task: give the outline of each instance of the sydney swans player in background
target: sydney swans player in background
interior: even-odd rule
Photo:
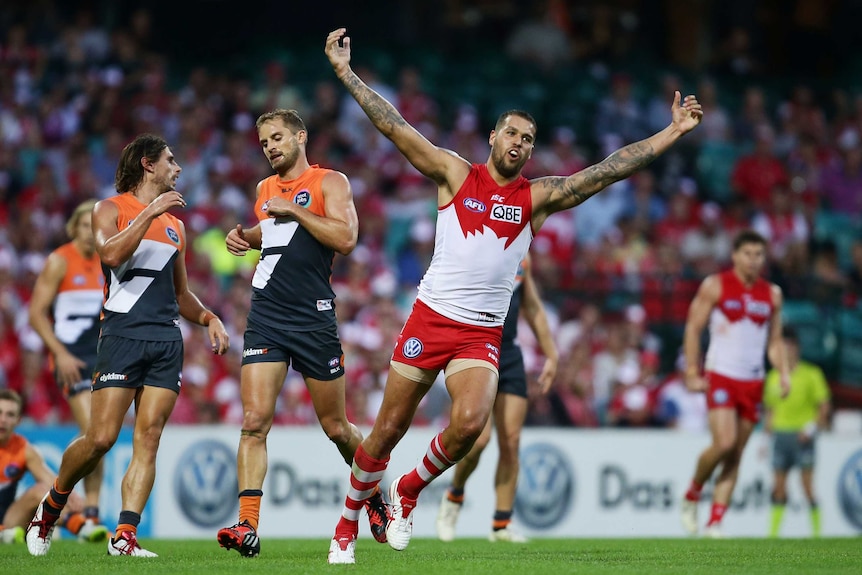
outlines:
[[[567,177],[547,177],[528,181],[520,173],[533,152],[537,125],[530,114],[517,110],[502,113],[489,137],[490,155],[484,164],[473,164],[451,151],[436,147],[404,120],[395,107],[366,85],[350,68],[350,42],[343,27],[328,34],[325,50],[335,73],[378,130],[391,140],[412,165],[438,185],[438,212],[435,247],[431,264],[420,284],[417,300],[394,349],[382,404],[372,430],[356,450],[346,502],[329,549],[329,563],[354,563],[358,518],[364,502],[375,490],[387,467],[391,452],[410,426],[417,407],[442,368],[451,401],[449,426],[433,438],[418,467],[395,479],[388,490],[392,512],[386,531],[388,544],[398,551],[406,548],[412,535],[413,510],[423,488],[466,455],[484,428],[496,398],[502,328],[512,296],[517,268],[527,253],[534,234],[550,214],[576,206],[608,186],[642,169],[700,123],[703,113],[695,97],[674,95],[671,125],[652,136],[618,150],[599,163]]]
[[[131,459],[122,482],[122,506],[114,538],[108,540],[107,551],[112,556],[156,557],[155,553],[142,548],[137,541],[137,528],[155,480],[156,458],[161,435],[180,392],[183,351],[180,317],[207,328],[213,353],[222,354],[229,348],[229,338],[220,319],[205,307],[189,288],[185,261],[186,239],[184,224],[168,211],[187,205],[175,186],[181,169],[166,141],[157,135],[141,134],[123,149],[116,173],[116,195],[97,203],[92,214],[96,247],[108,280],[91,397],[91,423],[83,436],[70,443],[63,455],[56,481],[38,507],[25,535],[29,553],[33,555],[47,555],[55,526],[75,484],[92,471],[117,440],[126,413],[134,403],[135,417]]]
[[[781,393],[785,397],[789,391],[790,377],[782,336],[781,313],[783,298],[780,288],[760,276],[766,260],[766,240],[754,231],[746,230],[738,233],[733,242],[732,268],[705,278],[690,306],[684,334],[684,348],[686,363],[685,385],[692,391],[706,392],[711,443],[698,457],[692,479],[681,505],[681,520],[684,528],[691,536],[698,533],[697,511],[702,488],[720,465],[713,492],[710,516],[703,534],[711,537],[723,537],[721,523],[730,503],[737,479],[742,454],[755,426],[759,422],[765,375],[764,355],[778,371]],[[701,333],[708,327],[710,337],[704,364],[704,375],[700,374],[699,366]]]

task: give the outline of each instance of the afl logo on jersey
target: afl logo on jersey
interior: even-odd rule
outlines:
[[[180,240],[177,231],[170,227],[166,227],[166,233],[170,240],[174,242],[175,243],[179,243]]]
[[[476,199],[472,198],[467,198],[463,200],[464,206],[470,211],[476,213],[484,213],[487,209],[484,203]]]
[[[301,206],[306,207],[311,204],[311,195],[308,189],[302,189],[294,198],[294,203]]]
[[[83,285],[86,283],[86,278],[85,276],[80,274],[76,274],[73,278],[72,282],[73,284],[78,286]]]
[[[422,353],[424,346],[420,340],[415,337],[410,337],[404,344],[402,348],[403,355],[409,359],[413,359],[417,357]]]
[[[261,206],[261,210],[262,212],[266,212],[267,211],[269,206],[270,200],[266,200]]]

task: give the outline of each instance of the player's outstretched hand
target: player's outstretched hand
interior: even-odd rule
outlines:
[[[346,35],[346,28],[339,28],[329,33],[326,41],[325,52],[337,76],[340,77],[349,71],[351,55],[350,46],[350,38]]]
[[[687,95],[682,101],[680,106],[681,96],[680,91],[675,91],[672,109],[672,122],[682,134],[687,133],[699,125],[703,117],[703,112],[702,107],[694,95]]]
[[[225,241],[227,249],[232,255],[240,256],[244,256],[251,247],[246,238],[241,224],[237,224],[236,228],[229,231],[226,237]]]

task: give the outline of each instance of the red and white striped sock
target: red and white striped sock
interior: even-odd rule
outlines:
[[[355,537],[358,533],[358,519],[364,503],[373,493],[383,476],[389,461],[389,457],[382,460],[373,459],[366,453],[361,444],[355,453],[350,478],[350,485],[341,517],[335,531],[336,538],[347,536]]]
[[[399,484],[399,491],[402,496],[413,500],[418,499],[419,493],[437,477],[455,464],[442,445],[442,432],[435,436],[420,464],[402,478]]]

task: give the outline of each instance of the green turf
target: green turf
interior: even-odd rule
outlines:
[[[824,539],[729,539],[725,540],[685,539],[542,539],[518,546],[475,539],[459,540],[449,544],[427,539],[416,539],[404,552],[396,552],[369,539],[359,540],[355,566],[329,566],[326,562],[328,540],[263,540],[262,556],[246,560],[235,553],[220,549],[215,541],[163,540],[142,540],[143,546],[161,555],[155,559],[107,557],[103,544],[82,544],[69,540],[56,541],[48,557],[30,557],[23,545],[0,545],[0,574],[5,575],[127,575],[183,575],[188,574],[225,575],[348,573],[352,575],[429,575],[446,574],[541,575],[558,573],[647,575],[656,574],[776,575],[849,574],[858,575],[862,570],[862,541],[857,538]]]

